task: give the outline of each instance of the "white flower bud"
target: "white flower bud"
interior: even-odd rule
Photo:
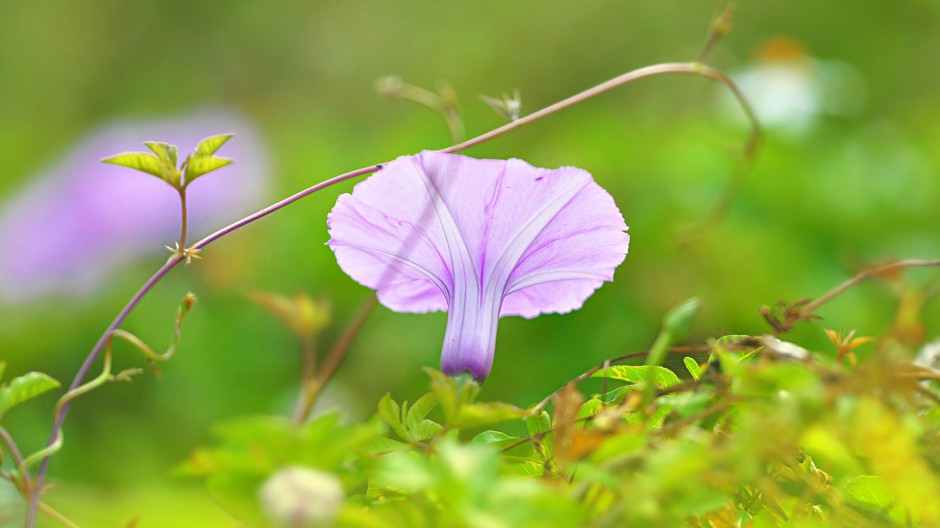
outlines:
[[[287,467],[273,474],[260,488],[260,497],[262,508],[268,518],[279,528],[323,528],[331,526],[344,498],[344,492],[340,481],[331,474],[300,467]]]

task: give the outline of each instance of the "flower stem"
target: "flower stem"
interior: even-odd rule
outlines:
[[[297,420],[297,424],[303,424],[308,420],[316,401],[342,362],[359,332],[377,305],[376,296],[369,296],[362,304],[354,317],[348,324],[339,338],[330,350],[314,376],[303,388],[303,400]]]
[[[315,339],[309,336],[302,339],[301,345],[303,358],[300,397],[297,406],[297,414],[295,420],[296,425],[301,425],[306,422],[313,404],[311,396],[315,386],[316,364],[316,352]]]
[[[907,259],[893,262],[861,271],[857,274],[805,306],[799,314],[799,318],[806,319],[816,311],[820,307],[859,283],[871,277],[895,271],[909,267],[940,267],[940,260],[916,259]]]
[[[67,528],[79,528],[77,524],[74,523],[54,509],[43,502],[38,502],[38,509],[63,526]]]
[[[179,253],[186,253],[186,242],[188,227],[187,201],[186,194],[186,186],[179,188],[179,192],[181,207],[181,230],[179,238]]]
[[[23,461],[23,457],[17,445],[12,437],[4,427],[0,426],[0,437],[6,445],[17,467],[21,465]]]
[[[110,340],[112,332],[119,327],[144,297],[169,271],[183,260],[182,254],[175,254],[151,276],[119,313],[102,335],[87,356],[69,387],[69,392],[81,386],[89,371],[105,345]],[[45,456],[41,461],[29,499],[26,524],[27,528],[34,528],[40,492],[43,487],[50,460],[49,456]],[[53,427],[47,447],[53,446],[59,438],[62,426],[72,403],[68,402],[57,409],[55,414]]]
[[[643,78],[665,74],[683,74],[705,77],[725,86],[735,98],[744,113],[752,128],[746,146],[746,151],[756,150],[761,134],[759,123],[755,114],[743,94],[731,78],[721,71],[696,62],[685,62],[683,63],[664,63],[640,68],[611,79],[514,121],[471,139],[441,150],[450,153],[461,151],[488,141],[509,132],[618,87]]]
[[[760,137],[760,128],[754,113],[741,92],[732,80],[723,72],[695,62],[681,63],[665,63],[637,69],[604,82],[542,109],[471,139],[441,150],[450,153],[461,151],[486,142],[596,96],[639,79],[664,74],[683,74],[705,77],[721,84],[731,92],[741,107],[752,128],[746,147],[746,153],[755,151]],[[382,164],[375,164],[351,171],[320,182],[216,231],[193,244],[191,249],[201,249],[216,240],[318,191],[344,181],[374,172],[382,168]],[[70,385],[70,390],[79,387],[113,331],[117,329],[150,290],[174,267],[185,259],[182,251],[171,256],[169,260],[157,270],[131,299],[107,328],[89,353]],[[46,456],[41,462],[36,477],[27,512],[26,528],[31,528],[35,526],[39,495],[47,475],[50,458]],[[346,353],[344,349],[333,361],[328,356],[317,378],[318,384],[309,403],[310,407]],[[70,403],[61,407],[55,414],[53,426],[47,446],[51,446],[58,439],[61,428],[70,407]],[[183,214],[184,222],[181,239],[185,238],[185,200],[183,200]],[[361,318],[361,325],[373,307],[374,303]],[[356,334],[348,336],[349,344]],[[344,343],[342,338],[335,348]]]

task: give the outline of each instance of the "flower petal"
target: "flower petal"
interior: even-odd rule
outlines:
[[[614,270],[625,258],[629,239],[622,216],[608,193],[595,183],[588,172],[568,167],[555,170],[539,169],[519,160],[482,160],[436,152],[424,152],[419,155],[399,158],[353,189],[353,194],[341,196],[328,219],[331,246],[342,269],[358,282],[377,290],[380,301],[392,310],[415,312],[446,309],[449,313],[442,354],[442,370],[455,375],[468,370],[479,381],[486,377],[492,365],[498,318],[503,315],[535,316],[547,312],[566,312],[577,308],[605,281],[612,279]]]
[[[624,260],[629,239],[624,222],[610,195],[593,181],[588,172],[569,167],[552,170],[536,168],[520,160],[483,160],[435,152],[424,152],[418,155],[399,158],[340,198],[329,218],[331,242],[341,268],[357,281],[378,291],[381,302],[393,310],[419,312],[448,309],[455,285],[455,277],[479,283],[479,296],[505,297],[500,315],[534,316],[545,312],[564,312],[577,309],[603,281],[611,280],[616,266]]]
[[[440,218],[442,204],[410,158],[399,158],[365,181],[356,185],[352,195],[342,195],[328,217],[328,225],[331,238],[328,243],[335,252],[340,267],[356,281],[378,291],[379,299],[388,307],[397,311],[422,312],[446,309],[452,292],[455,255]]]
[[[580,308],[585,300],[605,281],[613,280],[614,271],[625,259],[629,243],[626,225],[613,199],[603,188],[591,181],[548,223],[518,261],[509,282],[501,315],[519,315],[530,318],[542,313],[564,313]],[[582,171],[570,168],[563,168],[553,172],[552,177],[564,178],[567,171]]]

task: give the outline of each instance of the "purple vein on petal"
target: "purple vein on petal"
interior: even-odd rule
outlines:
[[[464,266],[472,269],[473,265],[469,249],[453,215],[434,182],[429,175],[421,157],[412,158],[413,163],[417,160],[417,172],[430,198],[434,213],[439,222],[445,238],[451,258],[451,265],[459,263],[462,272],[466,273]],[[456,259],[454,255],[455,247],[459,254]]]
[[[451,313],[449,317],[457,320],[457,327],[453,329],[448,328],[448,333],[452,330],[459,336],[464,336],[466,319],[455,316],[453,312],[460,307],[467,307],[471,299],[480,295],[481,283],[477,282],[477,278],[473,270],[473,264],[469,249],[453,215],[423,163],[423,159],[420,155],[411,159],[412,163],[426,190],[434,208],[435,215],[441,227],[448,248],[455,277],[452,285],[451,300],[448,304],[448,308]],[[454,256],[455,251],[459,254]]]
[[[439,277],[425,267],[402,255],[397,255],[390,252],[371,247],[332,240],[327,243],[328,245],[353,247],[363,251],[369,251],[405,263],[422,272],[439,287],[444,295],[450,299],[450,287],[444,285],[452,283],[453,279],[447,259],[442,255],[424,228],[406,220],[391,217],[383,212],[366,204],[359,204],[360,208],[373,211],[391,223],[395,222],[408,225],[418,237],[426,241],[434,249],[448,277]],[[401,239],[395,234],[363,216],[359,209],[351,208],[353,213],[364,223],[368,224],[377,230],[393,238],[400,240],[402,244],[401,250],[405,250],[404,246],[407,241]]]
[[[589,280],[602,282],[611,278],[604,275],[572,269],[560,269],[539,273],[535,273],[529,274],[514,282],[507,287],[507,295],[536,285],[559,281],[572,280]]]
[[[499,199],[501,188],[502,190],[503,179],[505,175],[507,163],[505,162],[501,165],[501,169],[494,186],[493,195],[491,199],[484,208],[484,214],[485,220],[484,225],[483,240],[488,242],[490,230],[494,219],[494,208]],[[487,249],[487,244],[484,244],[482,249],[481,258],[481,262],[479,271],[480,277],[479,279],[481,284],[484,282],[486,265]]]
[[[568,204],[588,182],[584,182],[570,187],[558,195],[551,201],[540,208],[516,234],[506,246],[497,261],[495,274],[497,278],[493,283],[493,288],[499,287],[504,290],[501,295],[505,297],[505,288],[508,284],[509,279],[517,267],[518,263],[529,247],[544,230],[558,212]],[[505,275],[505,280],[502,273],[508,265],[506,262],[512,262],[512,267]]]
[[[382,256],[394,261],[399,262],[420,272],[439,287],[444,295],[449,297],[448,293],[449,289],[443,284],[437,276],[425,268],[414,262],[389,252],[384,251],[379,249],[350,243],[338,242],[330,245],[348,247],[368,252]]]

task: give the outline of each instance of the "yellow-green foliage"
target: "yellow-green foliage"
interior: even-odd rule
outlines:
[[[523,410],[500,402],[478,402],[479,386],[470,379],[452,379],[429,369],[432,390],[412,404],[383,397],[377,417],[363,425],[343,425],[332,415],[298,427],[254,419],[220,430],[221,446],[196,453],[187,466],[190,472],[208,476],[210,488],[223,502],[252,510],[241,517],[264,526],[255,498],[260,481],[281,466],[300,465],[333,472],[345,485],[347,500],[337,519],[340,526],[467,526],[635,526],[752,527],[936,525],[940,520],[940,454],[937,397],[924,381],[934,375],[907,362],[877,356],[859,367],[846,367],[812,354],[801,360],[783,357],[764,345],[768,337],[728,336],[712,343],[710,352],[685,362],[691,372],[675,373],[656,366],[619,366],[597,371],[595,378],[566,386],[546,405]],[[652,400],[644,398],[647,369],[658,369],[656,386]]]

